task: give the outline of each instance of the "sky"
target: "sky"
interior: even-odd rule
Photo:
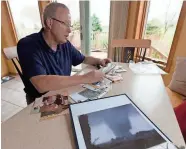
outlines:
[[[20,22],[24,23],[25,26],[29,27],[33,27],[33,24],[36,23],[41,25],[40,15],[39,13],[39,9],[37,9],[38,5],[38,4],[37,0],[9,0],[10,8],[12,13],[13,19],[15,23]]]
[[[101,24],[104,26],[109,26],[110,12],[110,1],[108,0],[91,0],[90,3],[91,8],[90,12],[91,10],[91,15],[93,15],[95,13],[98,18],[100,18]]]
[[[182,0],[156,0],[151,0],[150,11],[148,15],[148,20],[150,20],[153,18],[158,18],[162,20],[165,18],[165,17],[166,16],[161,14],[165,14],[168,5],[170,1],[170,4],[168,16],[175,12],[179,12],[177,13],[177,17],[174,18],[177,19],[181,8],[182,2]],[[13,9],[14,19],[18,20],[22,20],[25,19],[28,25],[29,23],[29,17],[32,15],[34,19],[38,21],[38,23],[40,18],[39,16],[39,12],[38,8],[36,11],[29,10],[27,11],[30,11],[30,15],[28,16],[25,15],[21,10],[26,6],[31,6],[36,8],[37,6],[37,0],[9,0],[10,2],[10,6],[14,8]],[[105,26],[109,26],[110,10],[110,0],[90,0],[90,9],[91,15],[96,14],[100,20],[102,25]],[[71,12],[72,22],[76,20],[79,20],[80,16],[79,9],[79,0],[58,0],[58,2],[61,2],[67,5],[69,8]]]
[[[102,25],[107,26],[109,25],[110,6],[110,1],[108,0],[91,0],[90,3],[90,11],[91,15],[96,14],[100,20]],[[24,15],[21,10],[25,7],[28,6],[35,7],[36,9],[37,5],[37,0],[8,0],[10,1],[10,5],[14,15],[15,14],[16,14],[14,17],[15,21],[20,20],[24,17]],[[72,22],[78,20],[79,20],[80,16],[79,5],[79,0],[59,0],[57,1],[63,3],[68,6],[71,12]],[[40,19],[39,16],[39,9],[38,11],[28,10],[29,11],[32,13],[29,15],[34,15],[37,20]],[[29,18],[31,16],[25,16],[25,18]]]
[[[160,18],[158,19],[163,20],[165,19],[165,15],[161,15],[164,14],[168,10],[168,15],[171,16],[173,15],[171,14],[177,12],[177,14],[175,18],[176,19],[178,18],[180,10],[181,10],[182,0],[151,0],[149,16],[148,19],[150,20],[153,18]],[[108,26],[109,25],[110,11],[110,0],[90,0],[90,11],[91,15],[96,14],[100,20],[102,25],[104,26]],[[59,0],[57,1],[62,2],[65,4],[70,8],[72,17],[72,20],[76,20],[80,18],[79,12],[79,1],[77,0]],[[169,2],[170,4],[169,9],[166,8],[168,8]]]
[[[90,11],[91,17],[93,14],[97,14],[96,15],[100,20],[102,25],[104,26],[108,26],[109,24],[110,7],[110,0],[90,0]],[[71,12],[72,22],[76,20],[79,20],[80,16],[79,9],[79,1],[77,0],[59,0],[57,1],[63,3],[68,6]]]
[[[151,0],[150,5],[150,7],[148,15],[148,20],[152,20],[153,18],[157,18],[161,20],[161,21],[165,20],[165,16],[167,10],[168,12],[168,17],[171,18],[172,18],[173,14],[176,13],[175,20],[173,21],[177,21],[181,8],[182,4],[182,0]]]
[[[138,132],[142,131],[146,131],[153,130],[153,127],[147,122],[144,119],[131,104],[126,105],[115,108],[113,108],[88,114],[88,122],[91,129],[91,142],[95,144],[100,144],[105,143],[111,141],[111,139],[115,139],[118,137],[122,137],[130,135],[134,135]]]

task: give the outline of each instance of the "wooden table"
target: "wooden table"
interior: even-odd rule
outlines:
[[[30,105],[3,123],[2,124],[2,149],[42,149],[40,148],[48,149],[73,149],[75,148],[71,126],[70,118],[68,110],[64,111],[63,115],[50,120],[40,121],[40,114],[30,114],[32,104]],[[123,73],[122,72],[123,81],[116,83],[112,84],[112,89],[106,96],[121,94],[126,93],[145,114],[166,134],[176,145],[181,145],[185,146],[185,144],[176,119],[162,80],[161,75],[141,75],[135,74],[128,68],[128,64],[119,64],[117,65],[122,65],[128,71]],[[75,86],[68,89],[69,93],[77,91],[82,90],[82,88],[79,84],[79,86]],[[50,95],[63,92],[64,90],[54,92],[50,92],[46,95]],[[83,69],[84,72],[90,71],[92,68],[88,69]]]

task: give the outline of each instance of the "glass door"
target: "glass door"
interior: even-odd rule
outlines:
[[[100,58],[106,58],[108,54],[108,44],[109,28],[110,10],[110,0],[91,0],[90,2],[91,20],[91,56],[97,57]]]
[[[110,9],[110,0],[92,0],[88,1],[70,0],[57,0],[57,2],[60,2],[64,4],[70,9],[72,20],[72,26],[73,26],[71,35],[70,35],[69,39],[73,45],[85,55],[89,55],[100,58],[105,58],[107,57],[108,49],[108,41],[109,29]]]

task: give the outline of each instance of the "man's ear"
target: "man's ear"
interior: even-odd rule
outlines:
[[[53,20],[51,18],[47,18],[45,22],[45,24],[46,28],[50,30],[52,27]]]

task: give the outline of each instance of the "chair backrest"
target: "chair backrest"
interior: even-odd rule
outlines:
[[[113,40],[112,39],[111,46],[112,50],[111,51],[111,57],[113,57],[113,53],[115,53],[116,56],[117,50],[117,49],[121,50],[123,53],[118,54],[121,56],[125,56],[123,58],[123,62],[128,62],[134,58],[135,49],[137,49],[137,53],[139,54],[139,61],[141,56],[141,60],[144,61],[145,56],[146,52],[146,49],[151,47],[151,40],[145,39],[121,39],[115,40],[117,39]],[[114,52],[113,51],[114,49]]]
[[[12,60],[13,63],[21,78],[21,80],[23,76],[22,73],[19,68],[18,65],[17,65],[19,63],[17,51],[17,47],[15,46],[11,47],[5,48],[3,50],[5,55],[7,59]],[[16,60],[17,62],[17,63],[16,65]]]
[[[18,59],[17,48],[15,45],[14,47],[10,47],[6,48],[3,49],[5,55],[7,59],[12,60],[13,63],[23,83],[25,87],[24,89],[25,93],[29,95],[29,96],[35,98],[40,97],[44,94],[39,93],[36,89],[32,84],[29,79],[26,78],[22,73],[18,66],[19,64],[20,66],[20,64]]]
[[[15,46],[11,47],[5,48],[3,50],[6,57],[6,58],[10,60],[11,59],[19,57],[18,56],[17,51],[17,47]]]

